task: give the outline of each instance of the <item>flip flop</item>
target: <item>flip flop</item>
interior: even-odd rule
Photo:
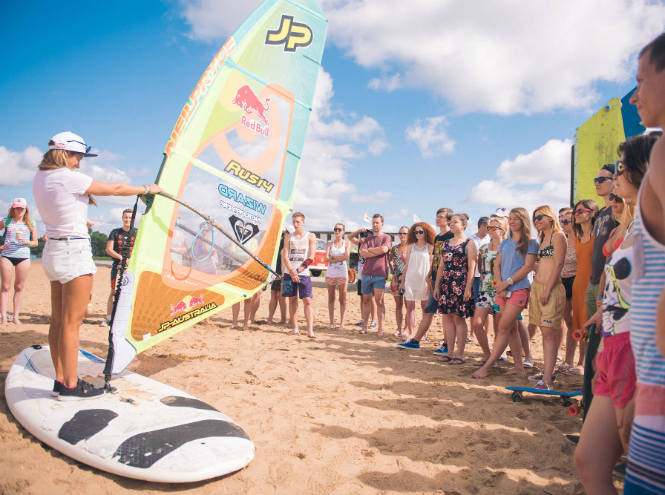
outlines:
[[[316,335],[308,335],[308,338],[312,339],[316,339],[317,338]]]
[[[567,365],[561,364],[556,366],[555,365],[554,371],[566,371],[571,369],[571,367]]]
[[[455,366],[464,364],[465,362],[465,360],[460,358],[454,358],[447,364],[451,365],[455,365]]]
[[[448,356],[442,356],[437,359],[438,362],[448,363],[452,361],[454,359]]]
[[[486,363],[486,361],[482,360],[480,360],[473,363],[473,366],[477,367],[481,367],[485,365]]]
[[[584,375],[583,371],[578,368],[571,368],[568,370],[562,373],[568,376],[584,376]]]

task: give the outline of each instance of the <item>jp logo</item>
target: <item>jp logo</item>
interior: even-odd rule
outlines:
[[[259,231],[259,227],[255,224],[245,221],[233,215],[229,219],[234,233],[238,241],[243,245],[255,236]]]
[[[284,51],[291,52],[295,52],[297,48],[309,46],[312,42],[313,37],[311,28],[305,24],[294,22],[294,16],[282,15],[280,27],[274,31],[267,31],[265,45],[276,45],[285,44]]]

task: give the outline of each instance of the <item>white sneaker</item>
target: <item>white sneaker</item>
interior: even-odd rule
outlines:
[[[363,326],[363,324],[364,320],[362,318],[360,321],[355,324],[355,326]]]
[[[377,327],[377,325],[376,321],[372,321],[370,324],[369,328],[372,328],[373,329]]]

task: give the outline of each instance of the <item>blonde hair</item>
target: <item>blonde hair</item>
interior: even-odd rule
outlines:
[[[493,222],[497,222],[501,227],[503,230],[502,237],[504,240],[507,236],[508,232],[508,228],[507,221],[505,217],[498,217],[494,216],[496,217],[491,218],[489,223]]]
[[[66,157],[66,150],[53,149],[48,151],[44,154],[41,162],[38,167],[39,170],[52,170],[62,168],[67,166]]]
[[[526,256],[531,238],[531,224],[527,209],[520,207],[510,209],[510,214],[515,214],[522,223],[522,227],[519,232],[520,237],[515,250],[519,252],[523,255]],[[512,238],[513,232],[509,228],[509,237]]]
[[[306,218],[304,214],[300,212],[293,212],[292,214],[292,218],[302,218],[304,222],[306,219]]]
[[[535,217],[537,211],[540,211],[545,215],[552,220],[552,233],[562,231],[561,227],[558,221],[558,217],[555,213],[552,207],[548,205],[544,205],[536,208],[534,210],[532,218],[535,227]],[[544,238],[544,232],[539,230],[538,238],[541,243]]]

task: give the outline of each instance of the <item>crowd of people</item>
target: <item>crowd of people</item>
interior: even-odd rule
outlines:
[[[399,243],[383,232],[384,220],[380,213],[372,216],[372,229],[361,228],[346,235],[344,224],[336,224],[326,250],[329,329],[345,330],[351,244],[358,246],[357,285],[361,303],[360,334],[376,328],[378,337],[385,336],[386,314],[384,299],[386,287],[394,298],[397,348],[419,351],[436,313],[441,315],[444,339],[435,351],[439,361],[455,367],[466,363],[465,345],[475,341],[484,352],[472,377],[486,380],[500,361],[514,361],[507,374],[524,375],[534,366],[530,344],[540,329],[543,351],[542,372],[528,376],[536,390],[550,391],[556,386],[557,374],[595,376],[584,395],[585,420],[573,459],[587,493],[614,493],[612,470],[621,456],[628,451],[625,494],[665,493],[665,142],[660,131],[635,136],[618,146],[619,161],[602,166],[593,182],[603,205],[589,198],[557,211],[547,204],[528,211],[523,207],[501,208],[477,221],[477,232],[467,237],[469,216],[443,207],[436,212],[436,229],[423,221],[399,228]],[[76,376],[79,330],[89,302],[95,270],[86,223],[88,204],[94,204],[93,194],[126,196],[160,192],[159,185],[106,184],[75,172],[84,156],[94,156],[81,137],[69,132],[54,135],[33,182],[33,193],[48,238],[41,263],[51,286],[52,304],[49,343],[56,374],[52,394],[62,401],[95,398],[104,393]],[[305,215],[296,211],[280,242],[277,269],[283,276],[270,284],[269,324],[280,307],[282,325],[290,321],[292,335],[299,334],[298,307],[302,300],[308,337],[315,338],[310,270],[317,244],[314,234],[305,230]],[[29,248],[36,245],[37,233],[25,199],[17,197],[0,225],[5,231],[0,257],[2,326],[8,324],[7,309],[11,285],[14,280],[14,324],[20,324],[20,308],[30,261]],[[665,127],[665,33],[641,50],[637,75],[638,86],[631,98],[646,127]],[[124,243],[133,244],[136,233],[130,230],[131,209],[123,212],[123,227],[112,232],[106,252],[117,262]],[[261,291],[245,301],[244,329],[256,317]],[[588,338],[577,342],[573,332],[584,328]],[[233,307],[233,325],[238,326],[240,306]],[[422,318],[416,327],[416,306],[421,305]],[[339,324],[335,324],[337,299],[339,303]],[[521,313],[528,309],[528,327]]]

